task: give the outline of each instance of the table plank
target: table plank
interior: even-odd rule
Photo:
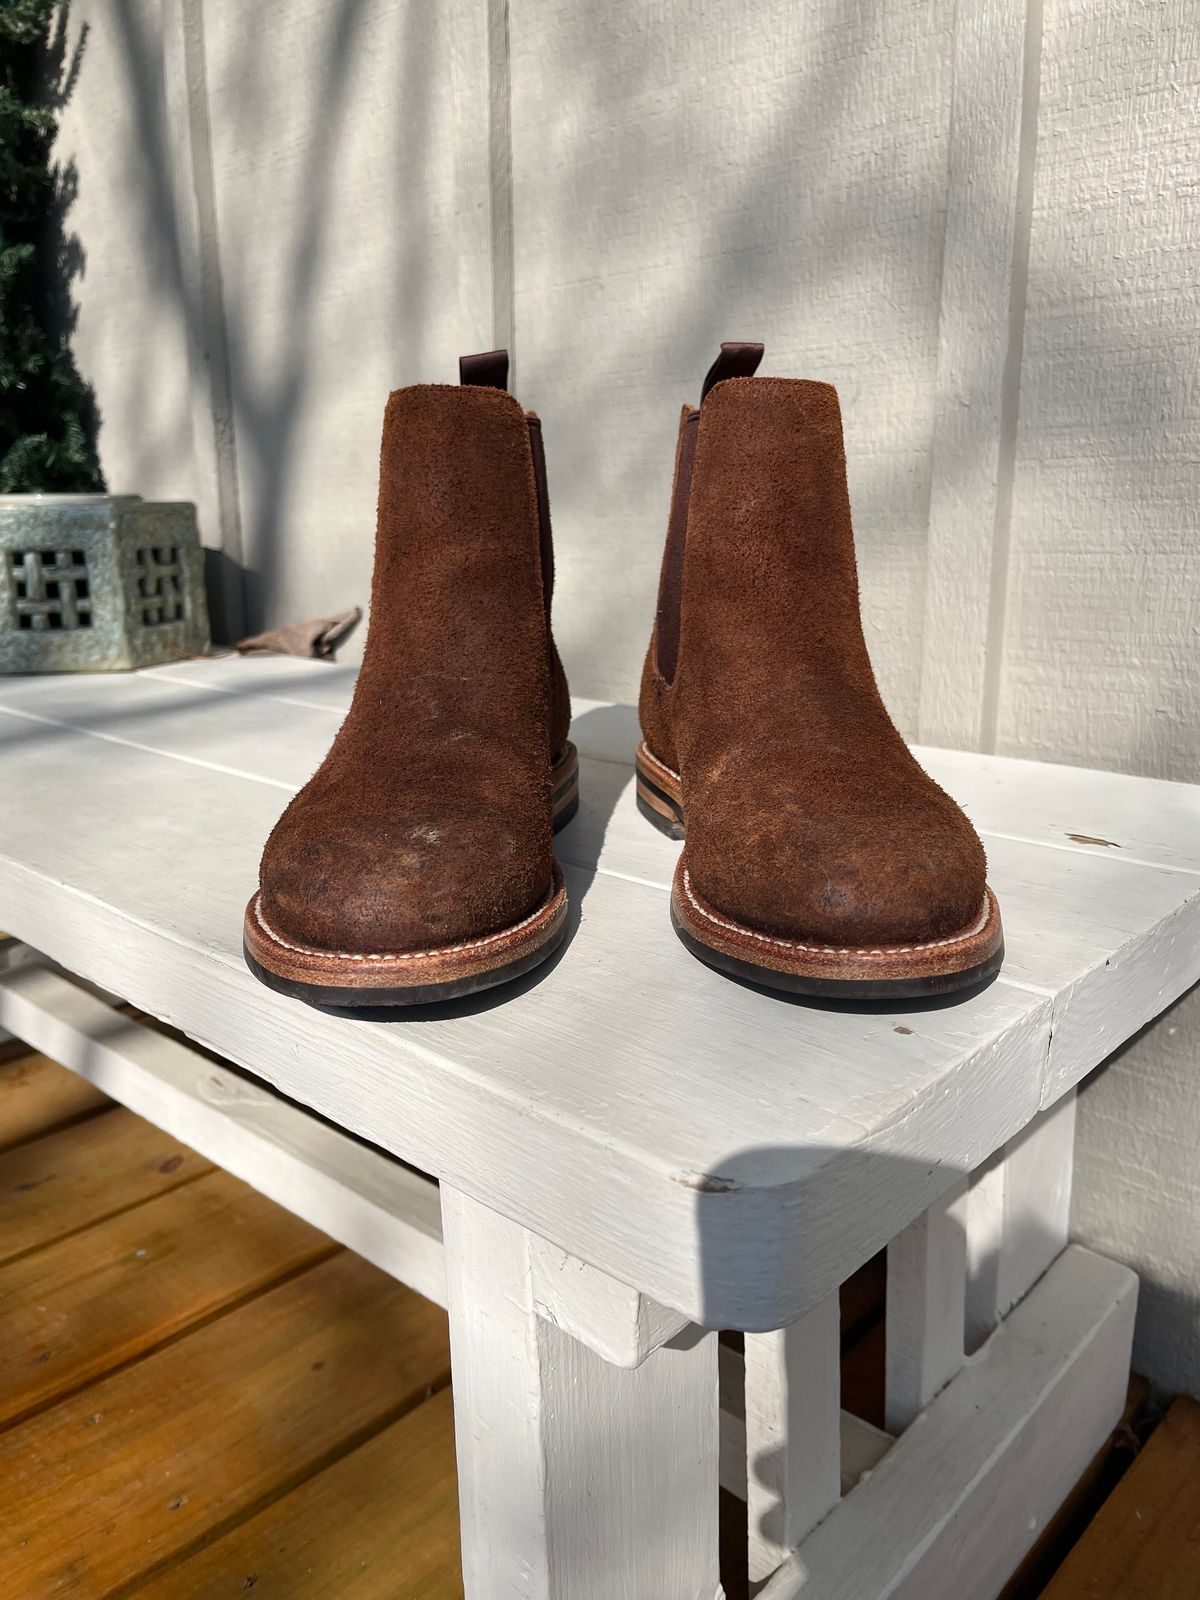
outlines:
[[[193,1322],[239,1300],[297,1268],[315,1262],[337,1248],[321,1234],[225,1174],[218,1171],[0,1268],[0,1314],[6,1334],[0,1352],[0,1425],[9,1424],[153,1347]]]
[[[266,658],[227,655],[179,662],[151,669],[139,675],[225,693],[265,697],[283,703],[335,710],[343,714],[348,705],[358,673],[357,667],[304,658],[278,656]]]
[[[1134,858],[1097,847],[1064,849],[1049,855],[1027,840],[1003,834],[988,838],[992,881],[1002,896],[1009,950],[1003,978],[1052,994],[1077,982],[1125,942],[1165,916],[1200,887],[1188,881],[1183,887],[1138,860],[1136,873],[1123,870]],[[189,761],[204,760],[285,789],[304,780],[317,764],[332,734],[329,714],[302,707],[281,719],[268,698],[178,689],[177,680],[143,674],[124,680],[117,694],[102,680],[24,679],[11,694],[39,715],[58,716],[109,738],[129,739]],[[580,817],[558,839],[563,861],[667,889],[681,847],[652,830],[636,810],[631,771],[608,760],[584,759]],[[1190,807],[1175,805],[1193,843],[1200,834],[1200,796],[1185,785],[1165,784],[1151,787],[1169,797],[1190,796]],[[578,721],[577,732],[586,749],[588,720],[600,716],[604,727],[601,744],[611,739],[610,716],[617,710],[634,738],[626,708],[590,707]],[[1110,781],[1111,775],[1091,774],[1093,780]],[[241,669],[253,679],[250,662]]]
[[[1194,873],[1200,871],[1200,789],[1195,785],[1121,773],[990,755],[916,747],[915,753],[939,783],[961,803],[978,827],[987,834],[1014,837],[1133,864],[1140,862]]]
[[[462,1600],[452,1406],[448,1390],[442,1392],[333,1466],[137,1592],[139,1600],[224,1600],[253,1582],[254,1600],[395,1600]]]
[[[212,1165],[129,1111],[117,1108],[24,1144],[0,1156],[0,1264],[90,1226],[212,1171]]]
[[[202,761],[291,792],[313,772],[333,734],[329,713],[295,705],[283,719],[267,697],[206,692],[150,673],[123,679],[116,694],[105,680],[27,679],[8,691],[1,702],[39,716],[61,718],[106,739],[121,739],[189,762]],[[1180,887],[1149,870],[1142,856],[1153,849],[1145,837],[1130,842],[1137,855],[1100,846],[1060,848],[1049,856],[1036,847],[1047,839],[985,832],[993,884],[1001,894],[1009,942],[1004,978],[1052,993],[1076,981],[1113,951],[1107,907],[1117,908],[1117,934],[1139,933],[1200,887],[1200,882]],[[652,830],[636,810],[631,770],[606,758],[583,760],[581,815],[560,837],[557,848],[563,861],[667,889],[681,847]],[[1055,794],[1069,774],[1076,788],[1090,787],[1088,816],[1104,820],[1110,834],[1130,835],[1128,807],[1117,803],[1131,784],[1144,794],[1139,816],[1161,824],[1176,858],[1185,837],[1195,865],[1200,869],[1200,792],[1186,786],[1052,768],[1039,786],[1039,797]],[[629,708],[591,707],[577,720],[576,733],[587,750],[591,719],[601,718],[600,746],[612,745],[612,713],[628,730],[627,752],[636,736]],[[979,784],[984,794],[1001,797],[1004,821],[1016,827],[1019,806],[993,772]],[[1036,764],[1009,762],[1028,801]],[[1060,830],[1029,820],[1026,833],[1042,832],[1059,845],[1067,836]],[[953,764],[967,773],[975,770],[956,755]],[[1071,803],[1083,810],[1085,801],[1076,793]],[[1159,807],[1146,803],[1146,784]],[[1036,940],[1021,942],[1027,930],[1034,930]],[[1118,798],[1103,810],[1114,787]],[[1029,800],[1028,816],[1041,816]]]
[[[1171,1002],[1193,977],[1188,944],[1200,925],[1200,880],[1100,849],[1041,849],[1035,841],[987,835],[991,876],[1006,918],[1007,959],[1001,980],[1064,996],[1058,1010],[1050,1088],[1059,1094],[1145,1021],[1144,995],[1154,993],[1154,1011]],[[20,685],[26,703],[114,736],[149,741],[159,750],[209,757],[232,772],[285,775],[300,781],[316,765],[331,733],[328,713],[291,709],[282,720],[269,699],[210,693],[194,706],[192,696],[144,674],[141,684],[124,681],[119,695],[92,679],[80,694],[62,680],[34,679]],[[666,892],[681,847],[650,828],[636,810],[632,771],[607,759],[584,758],[580,815],[557,840],[561,859],[589,871],[628,878]],[[1137,963],[1116,982],[1112,959],[1192,898],[1196,901],[1174,932],[1137,950]],[[590,707],[576,729],[586,748],[589,722],[599,717],[601,746],[630,747],[613,741],[614,718],[633,736],[625,708]],[[1151,786],[1172,796],[1195,794],[1184,785]],[[1065,1029],[1067,1000],[1080,1013]],[[1098,1036],[1106,1046],[1096,1055],[1091,1048]],[[1172,953],[1182,970],[1172,971]]]
[[[444,1313],[345,1251],[43,1413],[0,1438],[0,1483],[5,1508],[0,1523],[0,1563],[7,1595],[107,1595],[144,1573],[152,1573],[232,1526],[273,1497],[286,1494],[331,1460],[448,1382],[448,1341]],[[389,1499],[406,1460],[400,1455],[382,1467],[373,1484],[374,1506]],[[319,1527],[322,1540],[355,1511],[347,1499]],[[163,1592],[191,1596],[192,1586],[168,1573]],[[316,1593],[302,1582],[270,1592],[291,1597]],[[431,1501],[445,1461],[429,1462]],[[414,1479],[428,1470],[423,1458],[407,1463]],[[313,1482],[318,1504],[327,1478],[323,1472]]]
[[[36,677],[8,680],[0,691],[0,704],[33,715],[59,717],[100,734],[108,730],[185,758],[218,759],[269,782],[300,786],[317,766],[350,702],[356,669],[281,657],[265,660],[227,657],[178,664],[117,677]],[[1000,756],[915,746],[914,753],[936,780],[956,798],[983,833],[1129,862],[1200,873],[1200,788],[1194,785]],[[629,768],[640,736],[635,708],[576,698],[572,735],[583,756]],[[298,714],[282,717],[270,707],[282,705]]]
[[[981,833],[1124,861],[1200,873],[1200,786],[1107,771],[914,745],[913,753],[930,775],[958,801]],[[640,736],[635,708],[576,699],[571,733],[583,756],[629,767]]]

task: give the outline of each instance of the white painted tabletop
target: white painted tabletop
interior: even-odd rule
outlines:
[[[581,813],[556,839],[572,899],[572,933],[558,960],[516,985],[462,1002],[372,1019],[324,1013],[264,989],[243,966],[240,927],[265,837],[288,797],[317,766],[347,706],[354,672],[318,662],[221,657],[126,675],[0,679],[0,925],[77,973],[169,1021],[317,1112],[492,1205],[574,1253],[706,1324],[765,1329],[792,1320],[1200,977],[1200,788],[961,752],[916,752],[982,831],[1005,923],[1007,958],[999,981],[958,1003],[836,1007],[791,1001],[726,979],[688,955],[669,926],[668,889],[677,850],[636,813],[631,761],[637,734],[633,710],[578,700],[572,735],[581,751]]]

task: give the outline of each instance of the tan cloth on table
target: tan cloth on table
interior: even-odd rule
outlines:
[[[362,609],[356,606],[334,616],[291,623],[243,640],[236,645],[237,652],[242,655],[281,654],[311,658],[332,659],[338,649],[361,619]]]

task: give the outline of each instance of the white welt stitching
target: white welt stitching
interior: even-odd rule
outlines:
[[[677,782],[681,782],[680,774],[676,772],[658,759],[649,749],[643,740],[639,749],[644,759]]]
[[[515,934],[539,918],[561,890],[556,890],[553,881],[546,897],[536,910],[519,922],[499,932],[474,940],[447,947],[391,954],[333,951],[291,943],[284,939],[269,926],[263,915],[261,907],[261,894],[256,896],[254,906],[255,919],[267,937],[282,948],[301,954],[361,962],[386,962],[420,960],[463,952],[487,946]]]
[[[685,866],[683,873],[683,883],[688,900],[698,913],[714,924],[737,934],[779,947],[810,953],[828,953],[851,956],[872,957],[888,957],[943,947],[964,942],[974,937],[983,930],[989,920],[991,908],[989,895],[985,894],[981,910],[975,923],[965,932],[930,942],[903,946],[875,948],[852,948],[826,944],[811,945],[763,934],[722,918],[709,911],[700,903],[692,889],[689,873]]]

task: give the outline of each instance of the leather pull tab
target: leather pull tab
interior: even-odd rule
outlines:
[[[507,391],[509,364],[508,350],[502,349],[489,352],[461,356],[459,362],[460,384],[492,387]]]
[[[722,342],[719,354],[706,375],[701,392],[701,403],[715,385],[725,379],[737,377],[753,377],[764,355],[764,344],[754,342]]]

